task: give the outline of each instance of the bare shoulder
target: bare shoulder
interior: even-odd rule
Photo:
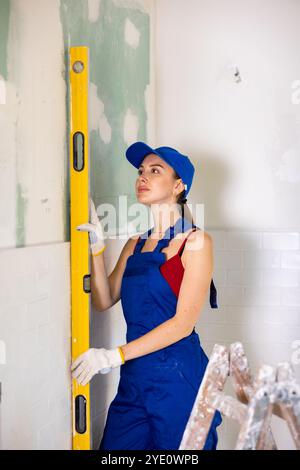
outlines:
[[[130,243],[134,245],[135,245],[137,241],[140,236],[139,234],[136,234],[132,236],[129,238]]]
[[[210,234],[208,232],[204,231],[197,227],[197,228],[194,232],[192,228],[188,236],[187,242],[191,242],[195,240],[203,239],[208,242],[212,242],[212,238]]]
[[[123,250],[130,254],[133,252],[135,246],[140,235],[139,234],[135,234],[130,237],[129,238],[124,246]]]
[[[137,240],[138,239],[140,235],[138,234],[136,234],[132,236],[128,239],[131,240]]]
[[[211,236],[209,233],[197,228],[197,230],[191,232],[188,236],[185,248],[188,251],[209,250],[213,247],[212,246],[213,241]]]
[[[190,229],[183,253],[181,258],[184,269],[188,266],[191,266],[199,264],[203,258],[210,258],[212,254],[212,239],[210,235],[202,230],[197,228],[196,232],[191,230]]]

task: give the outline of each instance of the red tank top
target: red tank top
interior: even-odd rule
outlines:
[[[176,296],[178,297],[181,284],[184,274],[184,268],[181,260],[181,256],[186,242],[191,233],[197,229],[194,228],[185,238],[178,251],[176,254],[162,264],[161,264],[159,269],[161,273],[168,283]],[[139,236],[137,243],[139,242],[140,238]]]

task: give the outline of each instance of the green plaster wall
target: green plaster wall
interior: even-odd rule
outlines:
[[[0,0],[0,74],[6,82],[8,79],[8,46],[9,26],[11,10],[11,4],[10,0]],[[19,183],[17,177],[16,190],[16,224],[15,233],[16,247],[21,247],[25,246],[25,218],[27,205],[27,201],[23,194],[21,184]],[[4,106],[9,106],[9,103]]]
[[[150,80],[150,23],[149,14],[138,9],[126,6],[118,6],[111,0],[102,0],[100,6],[100,14],[97,22],[90,22],[88,18],[88,2],[80,0],[61,0],[61,15],[64,33],[65,49],[65,63],[68,63],[68,50],[70,46],[88,46],[90,54],[90,81],[97,85],[98,98],[104,103],[104,111],[112,132],[110,143],[103,142],[98,130],[90,131],[90,181],[91,193],[96,204],[110,203],[115,206],[118,217],[123,216],[122,226],[126,221],[126,214],[119,214],[118,205],[118,195],[128,195],[128,205],[136,201],[134,185],[136,180],[137,170],[130,165],[125,156],[125,151],[128,145],[123,138],[124,117],[129,107],[137,117],[139,124],[137,140],[147,140],[146,129],[145,90]],[[140,32],[140,38],[138,47],[134,49],[125,40],[124,29],[126,17],[130,20]],[[69,88],[66,100],[69,107]],[[134,0],[130,3],[134,6]]]
[[[1,0],[0,3],[0,75],[7,81],[7,46],[9,26],[10,6],[10,0]]]
[[[26,245],[25,226],[25,218],[28,200],[22,195],[22,188],[20,183],[18,181],[16,189],[16,247],[23,247]]]

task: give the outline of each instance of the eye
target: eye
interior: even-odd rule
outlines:
[[[151,172],[152,171],[157,171],[159,174],[159,172],[158,168],[152,168]],[[142,169],[138,169],[138,175],[140,175],[141,174],[143,170]]]

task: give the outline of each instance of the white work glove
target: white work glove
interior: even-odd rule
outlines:
[[[93,201],[90,197],[90,222],[82,224],[77,226],[76,229],[79,231],[87,231],[89,234],[89,238],[91,251],[93,256],[97,256],[105,250],[106,246],[104,242],[105,237],[102,226],[97,214]]]
[[[72,363],[71,367],[72,373],[72,378],[77,380],[80,385],[86,385],[92,378],[95,374],[99,372],[103,374],[110,372],[112,368],[117,367],[125,363],[124,355],[122,349],[119,347],[114,349],[108,350],[104,348],[97,349],[91,348],[76,358],[76,360]]]

